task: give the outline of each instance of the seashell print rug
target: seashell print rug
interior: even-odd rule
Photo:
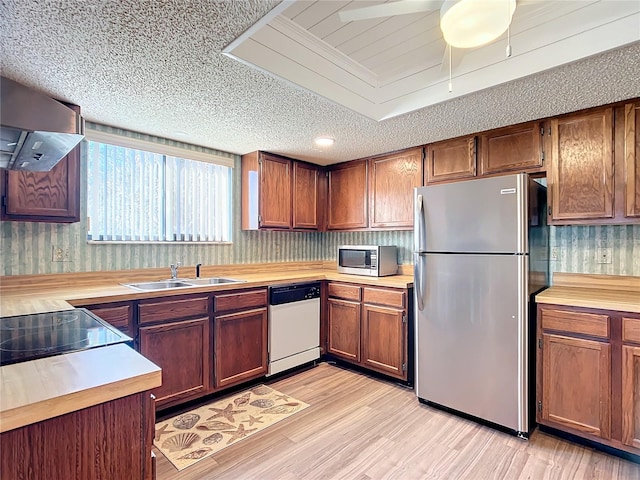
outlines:
[[[258,385],[250,389],[218,400],[193,410],[156,423],[155,430],[154,444],[171,462],[179,471],[278,422],[308,407],[309,405],[264,385]]]

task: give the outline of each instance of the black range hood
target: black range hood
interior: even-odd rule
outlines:
[[[42,93],[34,90],[5,77],[0,77],[0,167],[14,170],[49,171],[74,148],[84,139],[84,124],[81,116],[72,109]]]

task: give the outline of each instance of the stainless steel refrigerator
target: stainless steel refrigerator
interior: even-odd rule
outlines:
[[[546,188],[524,174],[504,176],[415,188],[414,280],[416,323],[416,392],[420,401],[477,418],[526,437],[533,426],[531,396],[534,380],[531,342],[535,336],[530,330],[530,296],[548,285],[548,228],[546,224]]]

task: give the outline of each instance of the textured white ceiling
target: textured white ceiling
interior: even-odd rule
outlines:
[[[0,4],[0,67],[3,75],[43,91],[57,98],[80,105],[87,120],[240,154],[260,149],[322,164],[354,159],[474,132],[620,100],[640,96],[640,42],[581,61],[380,122],[376,122],[278,78],[228,58],[221,53],[224,48],[278,4],[279,0],[230,0],[226,1],[176,0],[4,0]],[[331,135],[337,141],[331,150],[319,150],[311,141],[318,135]]]

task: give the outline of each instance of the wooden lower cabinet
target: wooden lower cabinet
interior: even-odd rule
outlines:
[[[542,304],[538,306],[537,396],[538,406],[537,419],[538,423],[634,454],[640,454],[640,315],[595,309]]]
[[[622,351],[622,443],[640,450],[640,346],[635,346],[623,345]]]
[[[405,375],[406,365],[405,347],[406,343],[406,333],[405,312],[400,309],[364,304],[362,312],[362,364],[370,368],[395,377],[401,378]]]
[[[142,392],[80,410],[0,434],[0,469],[3,479],[9,480],[20,479],[38,480],[67,479],[152,480],[154,476],[151,451],[155,419],[154,409],[149,392]]]
[[[133,317],[134,307],[132,302],[118,302],[114,303],[93,305],[89,305],[84,307],[122,332],[131,337],[135,337],[135,331]]]
[[[176,404],[208,393],[211,388],[211,368],[212,362],[210,344],[210,321],[208,317],[170,322],[147,326],[141,326],[139,330],[139,349],[141,354],[162,368],[162,386],[153,391],[158,408]]]
[[[223,388],[266,375],[268,366],[268,353],[267,348],[268,336],[267,307],[221,315],[217,315],[214,320],[215,389]]]
[[[606,439],[610,439],[611,421],[611,371],[611,347],[609,343],[543,333],[542,361],[543,367],[542,377],[543,381],[542,390],[543,394],[541,416],[543,420],[565,426]]]
[[[328,297],[327,320],[328,338],[327,353],[374,371],[406,381],[408,380],[408,337],[407,290],[395,288],[382,288],[330,282],[328,286]]]
[[[359,302],[348,301],[338,299],[328,298],[328,344],[327,351],[332,354],[350,361],[360,362],[360,340],[361,336],[360,329],[361,306]]]

